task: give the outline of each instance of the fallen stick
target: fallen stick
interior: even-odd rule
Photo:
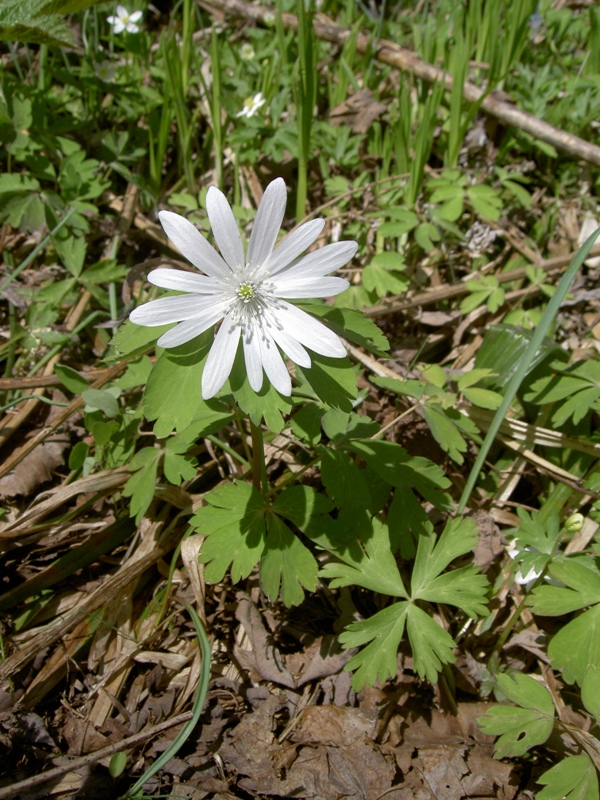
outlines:
[[[75,758],[68,763],[22,780],[8,786],[0,787],[0,800],[10,800],[23,792],[56,780],[71,772],[78,770],[147,740],[164,731],[176,725],[183,724],[192,718],[192,712],[186,712],[177,716],[101,749],[97,751],[81,757]]]
[[[527,133],[540,140],[552,145],[557,149],[600,167],[600,147],[555,127],[536,117],[490,95],[484,97],[485,92],[470,82],[464,82],[464,99],[472,103],[481,102],[481,109],[503,122]],[[387,40],[375,41],[365,34],[359,34],[356,43],[356,48],[361,54],[371,51],[377,60],[413,74],[430,83],[442,83],[448,91],[452,88],[452,76],[445,71],[418,58],[414,53]],[[265,15],[272,17],[272,9],[250,4],[242,0],[197,0],[206,10],[239,16],[265,25]],[[322,15],[314,19],[314,29],[316,37],[342,46],[350,36],[352,32],[324,19]],[[298,29],[297,16],[284,12],[281,16],[283,25],[294,30]]]

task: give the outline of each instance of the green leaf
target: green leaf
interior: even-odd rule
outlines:
[[[369,590],[394,597],[408,598],[408,596],[391,550],[388,526],[375,517],[371,524],[371,535],[365,538],[362,545],[356,541],[350,542],[346,550],[334,553],[341,561],[326,563],[320,574],[330,580],[332,588],[353,585],[361,586]]]
[[[71,470],[77,471],[82,468],[89,454],[90,446],[84,442],[78,441],[73,447],[69,455],[68,465]]]
[[[227,483],[204,496],[209,505],[199,508],[190,521],[190,525],[199,533],[207,537],[202,545],[199,556],[200,562],[207,564],[205,571],[206,580],[214,584],[222,580],[230,564],[232,581],[236,583],[241,579],[247,577],[259,561],[265,546],[266,534],[265,505],[261,496],[249,483]]]
[[[337,307],[331,307],[324,304],[301,304],[302,309],[326,322],[328,327],[339,335],[381,357],[385,357],[386,353],[389,349],[389,342],[379,327],[361,312],[349,308]]]
[[[27,174],[17,173],[5,173],[0,175],[0,194],[11,193],[29,193],[39,191],[41,187],[38,180]]]
[[[117,752],[111,758],[109,764],[109,774],[114,779],[118,778],[123,772],[126,766],[127,760],[127,754],[124,752]]]
[[[188,443],[179,441],[177,437],[170,437],[166,442],[163,468],[164,474],[168,481],[174,485],[179,485],[184,481],[193,479],[196,474],[197,459],[186,454],[189,447]]]
[[[148,379],[143,399],[144,414],[148,420],[155,420],[154,433],[159,438],[164,438],[174,430],[182,431],[189,425],[204,402],[201,395],[201,375],[212,340],[212,331],[185,344],[165,351],[160,354]]]
[[[467,188],[466,193],[475,210],[481,217],[495,222],[499,219],[503,204],[496,190],[491,187],[484,184],[477,184]]]
[[[321,478],[328,495],[340,510],[338,517],[339,522],[357,535],[370,531],[370,512],[372,501],[371,494],[365,480],[363,473],[346,453],[329,448],[322,448],[321,453]]]
[[[374,685],[377,680],[383,682],[397,674],[397,652],[403,637],[407,614],[411,604],[407,602],[396,602],[366,620],[352,623],[339,637],[339,641],[347,649],[370,643],[357,653],[346,665],[345,670],[354,672],[351,685],[358,692],[366,685]]]
[[[442,491],[449,486],[450,482],[439,467],[426,458],[410,456],[404,448],[392,442],[371,440],[373,441],[352,441],[345,446],[363,457],[371,468],[384,480],[388,482],[391,486],[415,488],[424,498],[440,509],[449,511],[452,507],[452,502],[450,497]]]
[[[417,244],[426,251],[430,251],[434,249],[435,243],[440,240],[441,236],[436,226],[429,222],[425,222],[418,225],[414,232],[414,237]]]
[[[64,386],[71,392],[75,394],[79,394],[89,387],[89,382],[78,372],[72,368],[65,365],[56,364],[54,368],[54,371],[63,386]]]
[[[107,390],[93,389],[88,388],[81,392],[81,394],[86,404],[86,412],[97,410],[102,411],[107,417],[112,418],[118,416],[120,409],[114,394]]]
[[[492,410],[496,410],[500,405],[502,401],[502,396],[498,393],[494,391],[477,387],[478,388],[468,388],[463,390],[464,396],[474,405],[481,408]]]
[[[302,441],[312,447],[318,444],[322,437],[321,424],[321,419],[324,413],[324,408],[317,403],[311,402],[303,407],[293,415],[290,421],[292,431],[295,436]]]
[[[598,800],[599,794],[598,776],[594,764],[586,754],[567,757],[542,775],[537,781],[546,787],[535,795],[538,800]]]
[[[553,669],[562,670],[562,677],[568,683],[576,683],[581,686],[585,680],[590,666],[600,664],[600,603],[574,619],[566,625],[553,637],[548,646],[548,655],[551,660]]]
[[[332,510],[333,506],[330,500],[311,487],[299,485],[287,488],[279,495],[273,504],[272,511],[290,521],[303,532],[316,517],[327,514]]]
[[[390,542],[393,553],[399,550],[401,557],[405,559],[415,558],[417,543],[422,535],[426,535],[429,530],[429,519],[425,511],[412,490],[405,487],[395,488],[393,499],[388,512],[388,524],[390,531]]]
[[[493,388],[501,392],[508,386],[531,343],[534,333],[512,325],[501,324],[490,326],[485,335],[482,343],[477,352],[475,363],[476,369],[489,369],[491,374],[485,381],[485,388]],[[567,360],[568,356],[553,340],[546,338],[538,349],[527,372],[529,374],[538,367],[548,370],[549,363],[557,359]]]
[[[360,415],[354,412],[348,413],[336,408],[327,411],[321,418],[321,425],[328,438],[337,444],[353,439],[368,438],[376,434],[380,428],[378,424],[365,415]]]
[[[592,407],[600,397],[600,387],[590,387],[572,396],[558,409],[552,414],[552,423],[557,426],[563,425],[569,418],[573,418],[573,423],[577,424],[588,415]]]
[[[271,601],[275,601],[279,594],[280,584],[283,603],[288,607],[300,604],[304,598],[303,587],[312,592],[316,589],[318,566],[315,558],[278,516],[270,515],[268,522],[268,530],[260,568],[260,578],[263,589]]]
[[[0,9],[0,40],[5,41],[53,45],[74,47],[75,43],[72,32],[66,21],[56,14],[40,14],[47,0],[30,0],[25,4],[16,0],[3,0]]]
[[[312,365],[309,369],[296,367],[298,375],[302,376],[320,400],[330,406],[338,408],[348,412],[352,410],[352,404],[358,393],[356,382],[356,370],[347,358],[329,358],[321,355],[311,354]]]
[[[555,586],[540,586],[533,591],[529,601],[534,613],[546,616],[554,616],[568,613],[600,602],[600,572],[592,565],[585,564],[580,560],[575,560],[571,558],[555,558],[549,569],[551,576],[564,584],[566,588]]]
[[[457,387],[462,393],[466,389],[473,386],[477,383],[493,375],[492,369],[472,369],[471,370],[462,374],[457,381]]]
[[[393,207],[385,210],[385,216],[393,220],[393,223],[389,223],[394,225],[393,232],[389,233],[385,227],[388,223],[379,226],[378,232],[385,236],[400,236],[411,231],[415,227],[419,224],[419,217],[412,211],[404,207]],[[379,218],[380,212],[377,215]]]
[[[457,518],[448,522],[442,534],[438,540],[431,525],[427,534],[420,537],[411,580],[411,599],[451,604],[460,608],[473,618],[487,613],[486,600],[487,581],[484,576],[479,574],[472,565],[445,574],[441,574],[454,559],[473,550],[477,541],[476,528],[473,519]]]
[[[530,748],[544,743],[552,732],[554,721],[554,707],[550,693],[534,679],[528,675],[521,673],[505,674],[501,673],[497,677],[499,688],[509,700],[516,704],[515,706],[496,706],[488,710],[485,715],[476,720],[483,733],[499,736],[495,746],[495,757],[500,758],[524,755]]]
[[[110,355],[108,360],[113,361],[119,361],[125,356],[141,355],[149,350],[160,336],[172,327],[172,325],[166,325],[155,327],[138,326],[127,319],[119,328],[113,337],[110,343]]]
[[[427,393],[427,385],[421,381],[408,379],[409,380],[390,378],[377,376],[373,376],[369,379],[377,386],[392,392],[400,396],[406,396],[420,398]]]
[[[153,500],[158,470],[158,466],[161,455],[160,450],[150,447],[146,447],[136,453],[129,465],[129,469],[134,473],[128,480],[123,490],[124,496],[131,498],[130,505],[131,515],[135,517],[136,524],[138,525]]]
[[[461,453],[465,453],[468,447],[467,443],[452,420],[451,415],[461,414],[453,409],[444,410],[435,404],[423,405],[423,411],[426,421],[433,436],[445,452],[447,452],[456,463],[461,464],[465,461]]]
[[[82,271],[87,251],[87,243],[85,237],[72,235],[69,231],[65,236],[62,231],[51,239],[53,244],[63,264],[70,273],[75,277],[79,277]]]
[[[600,665],[596,660],[596,663],[590,663],[585,673],[581,686],[581,696],[583,704],[587,711],[594,716],[597,721],[600,720]]]
[[[129,389],[145,385],[152,370],[154,365],[149,357],[145,355],[128,364],[125,372],[118,379],[114,381],[114,385],[123,390]]]
[[[43,202],[39,196],[35,194],[18,194],[14,195],[4,195],[0,200],[0,220],[15,228],[33,233],[42,229],[45,224],[45,212]]]
[[[401,294],[405,292],[410,284],[409,278],[403,275],[389,269],[381,263],[377,261],[378,256],[375,256],[369,265],[364,268],[362,275],[362,280],[365,287],[368,291],[373,291],[377,293],[378,297],[384,297],[389,294]]]
[[[411,604],[408,610],[407,619],[407,633],[413,652],[413,665],[415,670],[420,677],[428,679],[431,683],[436,683],[438,675],[444,664],[454,663],[456,659],[453,653],[455,643],[450,634],[421,609]]]
[[[267,427],[274,433],[279,433],[285,427],[285,421],[281,413],[289,413],[292,407],[292,401],[289,397],[285,397],[278,392],[265,377],[261,390],[257,393],[253,390],[248,381],[242,352],[240,347],[237,354],[233,369],[228,383],[235,399],[242,411],[249,416],[255,425],[261,425],[263,418]],[[222,393],[227,392],[227,383],[226,385]]]

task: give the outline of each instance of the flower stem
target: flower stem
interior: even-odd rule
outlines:
[[[264,446],[262,428],[256,425],[250,420],[252,443],[252,480],[254,488],[266,495],[268,491],[268,484],[264,454]]]

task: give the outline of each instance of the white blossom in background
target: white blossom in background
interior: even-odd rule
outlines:
[[[250,43],[244,43],[240,48],[240,57],[244,60],[253,60],[255,57],[255,53],[254,49]]]
[[[139,23],[143,16],[143,12],[138,10],[130,13],[123,5],[117,5],[116,10],[116,16],[107,16],[107,21],[112,27],[115,34],[119,34],[125,31],[129,33],[138,33],[140,29]]]
[[[190,221],[174,212],[159,211],[160,221],[169,238],[203,275],[164,268],[153,270],[147,278],[154,285],[186,294],[154,300],[133,310],[129,318],[136,324],[150,326],[179,323],[159,338],[157,344],[166,348],[179,346],[193,339],[222,320],[209,353],[202,376],[202,397],[207,400],[217,394],[229,377],[241,339],[249,384],[257,393],[263,385],[263,370],[271,384],[283,395],[291,395],[291,379],[280,350],[290,359],[302,367],[309,368],[312,361],[307,349],[325,356],[339,358],[347,355],[343,343],[329,328],[286,300],[331,297],[343,291],[350,285],[343,278],[326,276],[346,264],[354,255],[358,246],[354,241],[337,242],[300,257],[318,238],[326,222],[319,218],[304,223],[274,247],[286,209],[287,191],[283,179],[277,178],[267,187],[256,215],[246,253],[232,210],[223,193],[213,186],[208,191],[206,201],[207,211],[213,234],[221,254],[217,253]]]
[[[266,102],[266,101],[261,92],[259,92],[252,97],[246,98],[242,110],[235,117],[242,117],[251,118]]]
[[[525,586],[528,591],[542,574],[543,570],[537,570],[531,567],[525,576],[519,568],[515,574],[515,581],[517,584]],[[536,548],[529,546],[521,549],[518,545],[518,539],[515,539],[512,543],[512,548],[507,551],[507,555],[514,560],[518,558],[523,552],[539,552]]]
[[[107,59],[106,59],[101,62],[94,62],[94,71],[97,77],[104,83],[111,83],[115,77],[116,71],[116,64]]]

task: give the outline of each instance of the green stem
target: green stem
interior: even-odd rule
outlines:
[[[264,454],[264,446],[262,428],[256,425],[250,420],[252,443],[252,477],[253,487],[258,491],[262,491],[262,495],[266,495],[268,491],[268,484]]]

